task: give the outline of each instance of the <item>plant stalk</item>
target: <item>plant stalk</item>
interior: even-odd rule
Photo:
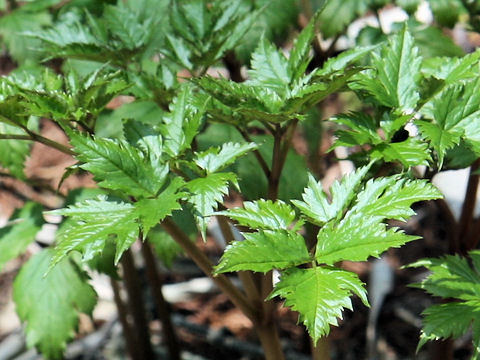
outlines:
[[[114,299],[117,309],[120,322],[122,324],[123,334],[125,339],[127,350],[132,359],[133,360],[140,360],[141,358],[138,352],[139,347],[137,343],[137,339],[133,331],[131,326],[128,321],[128,311],[121,297],[119,285],[115,279],[110,278],[112,289],[113,289]]]
[[[206,256],[174,222],[171,219],[167,218],[162,222],[162,226],[167,232],[183,249],[187,254],[206,275],[213,279],[216,284],[243,313],[254,323],[258,322],[259,315],[258,311],[248,300],[239,289],[235,287],[231,281],[224,274],[213,275],[213,265]]]
[[[469,246],[469,240],[473,221],[477,195],[479,182],[479,175],[473,173],[478,170],[480,166],[480,159],[477,159],[472,165],[470,169],[470,174],[466,191],[463,204],[462,211],[459,223],[459,231],[458,238],[460,242],[460,247],[459,252],[465,256],[471,248]]]
[[[68,147],[62,144],[56,142],[52,140],[30,131],[28,131],[28,135],[12,134],[0,134],[0,140],[16,140],[31,141],[35,141],[43,144],[47,146],[55,149],[63,153],[74,156],[75,152]]]
[[[180,349],[178,341],[170,316],[170,308],[162,293],[163,282],[157,266],[153,252],[149,243],[143,242],[141,248],[142,254],[145,261],[146,274],[154,297],[157,312],[162,325],[162,330],[165,337],[165,342],[169,352],[169,358],[172,360],[181,360]]]
[[[256,285],[254,275],[251,271],[240,271],[236,274],[238,274],[239,278],[242,283],[243,287],[248,299],[257,307],[262,307],[262,299],[260,295],[258,287]],[[234,240],[234,236],[229,223],[226,217],[222,216],[217,216],[217,220],[219,224],[220,229],[225,240],[228,245]]]
[[[130,312],[134,320],[135,330],[137,337],[137,342],[139,346],[140,359],[145,360],[153,359],[155,358],[151,343],[143,297],[142,290],[140,286],[140,280],[137,274],[131,250],[129,249],[123,253],[121,261],[123,269],[123,277],[128,296],[128,303]]]

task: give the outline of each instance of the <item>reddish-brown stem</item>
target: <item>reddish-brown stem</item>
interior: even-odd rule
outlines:
[[[229,72],[230,76],[230,79],[235,82],[242,82],[245,80],[242,75],[241,70],[241,64],[236,55],[234,51],[228,51],[225,55],[223,59],[223,62],[225,66]]]
[[[127,350],[133,360],[140,360],[142,359],[138,352],[140,347],[137,344],[137,340],[131,326],[128,321],[128,311],[121,297],[120,288],[116,280],[112,278],[110,278],[114,296],[114,300],[116,305],[120,322],[121,323],[126,344]]]
[[[458,236],[460,244],[460,252],[464,255],[470,250],[469,243],[470,233],[472,225],[473,220],[479,182],[479,175],[474,173],[479,169],[480,163],[480,159],[477,159],[472,165],[470,169],[470,174],[466,191],[463,204],[462,211],[459,223],[459,232]]]
[[[123,253],[121,261],[123,269],[123,277],[128,296],[128,303],[130,312],[134,320],[135,330],[137,337],[137,342],[139,346],[139,350],[140,358],[146,360],[155,358],[152,348],[146,315],[142,290],[140,286],[140,280],[137,274],[131,250],[129,249]]]
[[[267,163],[264,158],[261,154],[258,149],[254,149],[252,153],[253,153],[267,178],[267,180],[270,176],[271,172]],[[245,140],[248,142],[253,142],[248,133],[244,130],[239,127],[237,127],[237,129]]]
[[[169,305],[165,299],[162,292],[163,281],[159,272],[153,252],[149,243],[142,243],[141,249],[143,257],[145,261],[145,267],[147,278],[150,284],[156,307],[159,318],[162,324],[162,330],[165,337],[165,342],[169,352],[169,358],[172,360],[181,360],[179,343],[170,317],[170,312]]]
[[[257,286],[255,281],[254,274],[250,271],[239,271],[238,274],[239,278],[242,283],[245,292],[250,302],[256,306],[261,307],[263,299],[260,296],[259,290]],[[234,239],[233,233],[229,223],[226,217],[222,216],[217,216],[217,220],[221,231],[224,238],[227,244],[231,243]]]
[[[249,302],[245,295],[243,295],[239,289],[235,287],[231,281],[224,274],[213,275],[213,265],[207,257],[171,219],[167,218],[162,222],[162,226],[166,231],[183,249],[196,264],[205,274],[213,279],[216,284],[229,298],[252,322],[257,323],[259,318],[258,310]]]
[[[473,222],[469,236],[467,240],[467,247],[470,249],[476,249],[479,243],[480,239],[480,219],[478,218],[473,221]]]
[[[458,228],[458,223],[449,206],[447,202],[443,199],[436,199],[435,202],[442,216],[442,220],[446,223],[447,228],[449,229],[448,233],[449,239],[449,252],[452,254],[459,252],[460,247],[458,233],[459,233]]]

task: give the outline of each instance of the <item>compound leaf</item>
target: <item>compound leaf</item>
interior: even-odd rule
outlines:
[[[472,251],[471,254],[474,261],[475,269],[471,267],[466,259],[457,255],[450,255],[437,259],[432,258],[420,260],[414,263],[409,265],[409,267],[425,267],[431,271],[431,274],[420,283],[413,286],[423,289],[432,295],[447,298],[454,298],[466,300],[475,300],[480,294],[480,278],[478,274],[475,270],[479,270],[478,263],[479,255],[478,251]]]
[[[478,62],[480,58],[480,50],[477,50],[460,58],[442,57],[438,57],[425,60],[424,64],[422,66],[422,71],[426,76],[430,76],[444,81],[444,85],[450,85],[456,82],[468,80],[473,78],[478,70]]]
[[[83,169],[91,172],[99,182],[99,186],[110,189],[122,191],[127,194],[137,197],[155,196],[164,182],[168,171],[167,165],[159,164],[154,165],[147,161],[139,150],[125,141],[120,140],[104,139],[96,138],[96,139],[70,132],[71,143],[74,147],[77,159],[84,163],[79,166]]]
[[[414,203],[420,201],[437,199],[442,197],[440,191],[427,181],[423,180],[412,180],[400,179],[397,177],[394,176],[390,177],[369,181],[362,192],[357,195],[357,202],[352,211],[362,215],[373,216],[383,219],[393,219],[405,221],[416,213],[409,207]]]
[[[372,94],[379,103],[385,106],[399,109],[407,112],[413,110],[420,98],[418,90],[418,82],[420,73],[421,59],[418,54],[418,50],[414,44],[414,40],[405,27],[404,29],[390,39],[388,45],[384,45],[380,55],[374,53],[374,66],[377,71],[376,77],[370,72],[360,74],[359,78],[359,82],[366,90]]]
[[[384,142],[378,133],[377,134],[378,125],[374,118],[365,113],[357,112],[353,112],[348,114],[341,114],[329,119],[334,122],[348,127],[348,130],[342,129],[335,132],[337,138],[333,147],[342,146],[353,146],[367,144],[376,144]]]
[[[313,41],[315,34],[315,24],[318,18],[314,17],[310,21],[308,25],[306,26],[295,40],[289,57],[287,67],[290,78],[291,83],[299,79],[304,75],[308,65],[311,59],[310,53],[311,47],[311,42]]]
[[[428,341],[451,338],[449,337],[457,338],[465,334],[473,323],[478,327],[478,316],[480,313],[480,301],[466,301],[468,302],[442,304],[430,306],[422,314],[424,317],[424,326],[421,332],[417,351]]]
[[[187,201],[194,206],[195,212],[195,218],[198,226],[204,239],[208,221],[208,217],[216,210],[218,203],[222,202],[223,198],[228,192],[228,183],[231,183],[238,187],[236,175],[232,173],[214,173],[201,178],[194,179],[185,184],[186,188],[191,194]]]
[[[290,83],[290,77],[288,69],[288,61],[285,57],[282,52],[278,51],[268,40],[262,38],[256,50],[252,55],[251,65],[252,69],[248,72],[251,79],[247,82],[254,85],[267,87],[273,90],[279,94],[284,95]]]
[[[449,255],[436,259],[423,259],[407,266],[410,267],[426,267],[430,273],[423,281],[412,286],[423,289],[432,295],[441,297],[445,299],[454,299],[459,300],[431,306],[424,311],[424,326],[422,330],[417,350],[421,348],[427,341],[442,339],[452,337],[457,338],[465,334],[473,326],[473,344],[478,344],[480,334],[478,316],[480,312],[480,303],[478,299],[480,292],[480,251],[474,250],[469,253],[470,259],[454,255]],[[478,353],[477,349],[472,359],[476,359]]]
[[[187,194],[178,191],[184,183],[180,178],[175,178],[168,186],[165,190],[163,190],[155,199],[142,199],[135,203],[135,208],[141,223],[144,237],[147,236],[151,228],[155,226],[167,216],[171,215],[173,210],[180,210],[181,206],[179,200]]]
[[[231,142],[223,144],[221,148],[215,147],[201,153],[196,154],[194,161],[197,165],[208,173],[213,173],[223,169],[234,162],[238,158],[244,155],[250,151],[258,148],[258,145],[254,143],[247,143],[243,144],[237,143],[229,143]]]
[[[116,248],[115,263],[118,263],[123,252],[129,248],[138,237],[139,233],[139,226],[136,216],[136,210],[134,206],[127,203],[110,201],[104,196],[99,196],[97,199],[89,200],[70,206],[68,208],[52,211],[53,214],[68,216],[70,218],[61,227],[57,236],[57,244],[50,269],[52,268],[63,259],[72,251],[76,250],[83,254],[83,260],[87,261],[91,259],[102,251],[107,241],[111,236],[115,237]]]
[[[87,283],[88,277],[71,258],[65,259],[58,263],[57,267],[49,272],[48,276],[44,276],[49,266],[53,250],[46,249],[32,257],[22,268],[14,281],[13,290],[13,297],[16,304],[17,313],[22,321],[26,322],[26,338],[28,346],[35,346],[48,359],[63,359],[62,354],[66,346],[66,342],[72,339],[75,331],[78,326],[78,320],[79,312],[91,314],[96,302],[96,294],[93,288]]]
[[[320,225],[326,223],[339,215],[349,204],[353,199],[363,178],[364,178],[371,165],[360,168],[356,171],[349,174],[343,178],[341,182],[335,181],[331,189],[332,200],[330,203],[327,196],[322,187],[321,183],[316,181],[311,174],[309,177],[309,182],[302,195],[303,201],[296,200],[292,200],[293,205],[300,209],[302,213],[314,223]]]
[[[330,329],[330,325],[338,326],[338,318],[342,319],[342,312],[344,308],[352,309],[352,304],[350,298],[352,294],[358,295],[362,300],[364,304],[368,306],[368,302],[363,284],[354,273],[338,269],[326,267],[314,267],[316,268],[304,269],[292,268],[282,273],[280,280],[276,285],[269,298],[279,296],[286,299],[285,305],[290,307],[294,310],[299,312],[299,319],[306,327],[315,345],[319,338],[329,333]]]
[[[336,226],[332,223],[326,224],[320,231],[317,236],[318,240],[316,250],[316,258],[319,263],[323,263],[331,265],[339,261],[345,260],[356,261],[365,261],[371,256],[377,257],[383,252],[389,248],[394,247],[398,247],[410,241],[418,239],[419,237],[406,235],[401,231],[396,228],[387,229],[386,224],[381,223],[376,219],[357,214],[356,216],[348,216]]]
[[[409,137],[407,140],[400,142],[385,143],[377,145],[370,154],[371,158],[375,159],[378,158],[382,158],[387,162],[393,162],[397,161],[406,167],[423,165],[428,167],[431,158],[428,146],[425,142],[415,138]]]
[[[412,203],[419,201],[440,198],[441,194],[436,188],[422,180],[402,180],[395,176],[368,181],[364,189],[357,195],[356,204],[345,215],[339,223],[329,222],[320,230],[317,237],[316,258],[320,263],[333,264],[340,260],[365,261],[371,256],[377,256],[390,247],[398,247],[410,241],[417,239],[418,237],[406,235],[395,227],[388,228],[383,219],[393,219],[404,220],[414,214],[410,207]]]
[[[189,147],[200,125],[204,110],[202,106],[197,107],[193,106],[192,101],[193,94],[192,87],[188,86],[184,86],[180,91],[170,106],[170,114],[164,117],[164,123],[161,128],[161,132],[164,138],[164,150],[172,157],[177,157]]]
[[[225,211],[217,212],[216,214],[226,216],[237,221],[239,225],[248,227],[252,229],[275,230],[279,229],[288,230],[295,221],[295,211],[287,204],[281,201],[271,202],[273,201],[260,199],[252,202],[245,202],[243,208],[236,208]]]
[[[235,241],[227,247],[219,263],[215,269],[216,274],[231,271],[248,270],[259,272],[266,272],[275,269],[283,269],[302,264],[311,261],[303,236],[293,231],[277,230],[262,230],[254,233],[244,233],[245,240],[239,241]]]
[[[470,144],[475,152],[480,152],[480,128],[478,125],[478,121],[480,114],[478,107],[480,104],[480,81],[475,80],[463,85],[453,85],[448,87],[443,91],[439,93],[430,101],[425,104],[420,112],[428,119],[433,119],[430,122],[426,120],[417,121],[422,136],[429,141],[431,145],[437,153],[439,165],[441,166],[447,150],[453,147],[459,143],[461,138]]]

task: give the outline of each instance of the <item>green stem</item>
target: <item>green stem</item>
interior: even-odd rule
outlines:
[[[11,134],[0,134],[0,140],[14,140],[35,141],[41,143],[47,146],[55,149],[63,153],[74,156],[75,152],[68,147],[64,145],[42,136],[29,130],[24,128],[28,135]]]

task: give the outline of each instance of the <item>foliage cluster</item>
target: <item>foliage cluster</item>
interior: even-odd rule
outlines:
[[[63,208],[46,210],[40,203],[27,202],[0,231],[0,265],[24,253],[44,223],[43,211],[64,217],[52,247],[45,248],[25,263],[15,281],[14,296],[19,317],[26,323],[27,344],[35,347],[48,358],[59,358],[77,328],[79,312],[91,314],[97,296],[88,281],[87,270],[102,271],[118,279],[118,264],[127,272],[124,261],[136,240],[155,248],[157,257],[167,265],[183,250],[255,324],[267,359],[283,358],[275,327],[273,297],[284,298],[284,305],[296,310],[315,344],[342,318],[343,308],[352,309],[351,295],[356,295],[368,306],[367,290],[356,274],[342,268],[341,261],[364,261],[418,238],[392,226],[390,220],[405,221],[415,214],[411,207],[414,203],[443,197],[430,181],[434,175],[443,170],[471,167],[480,155],[480,51],[467,54],[442,32],[442,27],[452,27],[463,17],[474,32],[479,30],[480,1],[429,0],[435,23],[429,27],[413,17],[420,0],[395,0],[410,17],[387,32],[381,25],[364,27],[356,37],[356,45],[337,54],[335,44],[356,18],[379,11],[392,3],[388,0],[310,1],[264,1],[144,0],[140,1],[40,0],[18,4],[14,1],[0,2],[4,14],[0,21],[0,32],[5,49],[19,67],[0,79],[0,163],[10,176],[29,183],[23,167],[35,141],[74,157],[77,163],[65,171],[64,178],[84,171],[93,175],[99,189],[66,193]],[[471,251],[468,260],[452,255],[439,259],[421,260],[412,266],[427,266],[433,273],[419,285],[434,296],[459,299],[427,309],[420,345],[429,340],[460,336],[473,326],[474,359],[479,359],[478,292],[479,253]],[[358,169],[326,189],[322,186],[319,153],[324,126],[336,127],[336,139],[330,150],[345,146]],[[210,217],[218,217],[228,244],[218,264],[214,267],[195,244],[197,232],[206,241]],[[347,92],[359,100],[352,111],[336,115],[322,123],[317,112],[331,95]],[[41,135],[44,122],[52,122],[68,136],[70,147]],[[299,13],[311,18],[298,33],[286,54],[283,46]],[[297,154],[291,141],[302,133],[310,153],[304,158]],[[244,201],[242,208],[226,208],[225,197],[232,193]],[[114,110],[106,107],[117,96],[128,96],[132,101]],[[244,288],[238,290],[224,273],[238,272]],[[242,240],[232,238],[231,224],[241,229]],[[477,242],[455,248],[466,256]],[[280,281],[272,286],[272,270],[280,272]],[[327,48],[319,40],[319,34],[333,43]],[[218,76],[214,69],[226,69],[229,76]],[[473,212],[463,214],[469,224],[473,223]]]

